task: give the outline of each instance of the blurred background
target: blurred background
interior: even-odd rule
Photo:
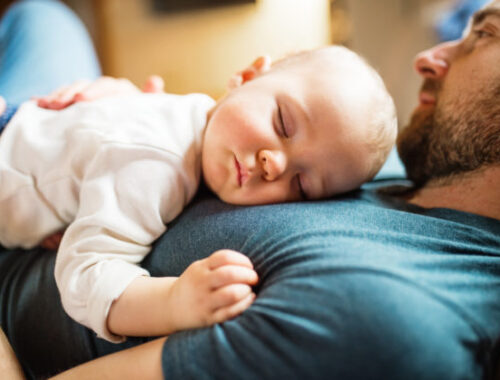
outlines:
[[[364,56],[381,74],[396,102],[400,123],[405,125],[416,102],[421,81],[413,69],[413,59],[416,53],[443,40],[458,38],[464,23],[470,13],[484,4],[487,0],[65,0],[80,16],[87,26],[96,44],[104,73],[108,75],[128,78],[138,85],[142,84],[150,74],[158,74],[165,79],[166,91],[175,93],[204,92],[216,98],[224,93],[226,83],[231,74],[243,68],[259,55],[268,54],[275,59],[292,52],[334,43],[346,45]]]

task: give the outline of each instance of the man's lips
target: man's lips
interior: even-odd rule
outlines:
[[[421,106],[431,106],[436,104],[437,99],[437,95],[441,89],[442,83],[436,80],[431,79],[427,78],[424,81],[420,90],[419,97],[419,102]]]
[[[419,95],[419,101],[421,105],[434,105],[436,102],[436,98],[434,94],[427,92],[421,92]]]

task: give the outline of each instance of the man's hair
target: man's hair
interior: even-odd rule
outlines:
[[[364,76],[362,86],[364,92],[368,87],[370,97],[366,105],[369,109],[359,111],[368,113],[365,134],[366,139],[359,143],[365,143],[372,155],[372,160],[367,181],[371,180],[382,167],[395,143],[397,132],[397,117],[396,108],[393,100],[387,89],[383,80],[379,74],[367,61],[367,60],[348,48],[338,45],[332,45],[327,47],[311,50],[302,51],[289,54],[274,63],[273,68],[284,68],[298,62],[305,57],[313,58],[317,57],[329,59],[331,63],[328,70],[333,70],[347,68],[356,68],[368,74]]]

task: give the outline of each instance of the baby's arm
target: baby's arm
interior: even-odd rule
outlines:
[[[34,97],[39,107],[56,110],[63,109],[75,103],[83,101],[91,101],[106,97],[137,93],[141,91],[127,79],[104,76],[92,82],[83,80],[72,83],[71,85],[63,86],[55,90],[50,94],[40,97]],[[156,75],[152,75],[147,80],[142,89],[144,93],[158,93],[163,92],[164,84],[163,79]],[[40,244],[43,248],[50,250],[57,250],[60,244],[62,238],[63,230],[44,239]],[[0,96],[0,117],[6,108],[6,103],[3,97]]]
[[[124,144],[106,144],[95,154],[80,188],[80,205],[77,216],[65,232],[56,258],[55,275],[64,308],[72,318],[95,331],[100,337],[117,342],[125,335],[160,335],[186,328],[202,326],[232,317],[246,308],[253,299],[250,286],[258,280],[247,257],[234,252],[218,253],[193,264],[178,278],[149,278],[147,271],[138,265],[149,252],[152,244],[166,229],[165,224],[176,218],[197,186],[194,174],[189,176],[182,165],[178,165],[179,158],[169,152]]]
[[[167,335],[177,331],[211,325],[233,318],[249,307],[255,298],[251,286],[257,284],[258,276],[248,258],[242,254],[235,251],[221,250],[214,253],[207,258],[195,262],[186,269],[180,277],[165,277],[161,278],[139,277],[132,282],[112,305],[109,312],[107,322],[108,329],[116,335],[135,336],[156,336]]]

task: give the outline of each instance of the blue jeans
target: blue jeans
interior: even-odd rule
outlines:
[[[47,94],[64,84],[69,84],[79,79],[94,79],[101,75],[98,60],[90,38],[82,23],[72,11],[61,3],[55,0],[23,0],[15,3],[9,8],[0,22],[0,93],[10,105],[17,105],[33,96]]]

